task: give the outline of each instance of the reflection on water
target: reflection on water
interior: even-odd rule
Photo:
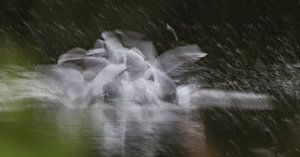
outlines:
[[[94,106],[81,110],[72,110],[65,108],[61,108],[55,111],[46,110],[42,110],[42,114],[49,118],[44,121],[54,121],[59,129],[59,132],[63,132],[66,134],[75,134],[82,130],[90,143],[89,147],[94,149],[95,156],[202,156],[206,154],[209,155],[209,148],[206,143],[204,127],[197,112],[190,114],[191,112],[185,109],[171,105],[167,105],[163,108],[157,108],[157,106],[142,107],[138,105],[130,104],[97,104]]]
[[[164,108],[157,108],[157,106],[142,107],[138,105],[130,104],[110,104],[100,103],[84,109],[76,110],[63,107],[43,108],[36,111],[35,116],[38,120],[35,122],[39,125],[34,127],[34,131],[42,132],[51,136],[57,136],[61,140],[76,146],[80,139],[85,139],[85,144],[88,148],[89,152],[88,156],[194,156],[204,157],[231,156],[258,156],[299,156],[299,119],[291,121],[277,117],[276,112],[264,111],[235,111],[215,109],[209,110],[185,109],[166,104]]]
[[[4,151],[0,151],[1,156],[4,152],[37,152],[33,148],[42,149],[35,155],[30,153],[28,157],[43,156],[49,154],[55,156],[144,156],[198,156],[202,157],[253,156],[280,156],[297,157],[299,153],[299,134],[300,130],[299,114],[285,111],[285,104],[276,104],[276,108],[231,108],[214,105],[209,108],[172,104],[168,103],[143,105],[127,102],[99,102],[82,109],[73,109],[67,108],[60,104],[57,97],[48,89],[56,89],[60,92],[58,87],[45,85],[40,75],[31,72],[19,67],[11,67],[1,71],[0,75],[1,79],[0,124],[0,144],[5,144]],[[28,115],[18,115],[19,111],[33,109]],[[15,143],[18,145],[12,145],[8,143]],[[249,101],[241,101],[245,104]],[[18,155],[8,155],[13,157]],[[29,141],[25,143],[21,141]]]

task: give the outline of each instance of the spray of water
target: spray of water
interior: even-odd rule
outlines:
[[[195,85],[176,85],[176,79],[190,68],[190,64],[206,56],[197,45],[188,45],[165,51],[158,57],[154,44],[143,35],[135,32],[125,31],[114,31],[112,32],[103,32],[100,39],[95,42],[94,48],[87,50],[79,48],[74,48],[61,55],[55,65],[39,66],[29,71],[19,67],[9,67],[0,72],[0,111],[11,110],[11,106],[1,105],[11,101],[30,99],[38,100],[44,104],[61,104],[67,108],[62,110],[57,114],[58,122],[64,131],[67,124],[79,123],[81,115],[80,110],[69,110],[68,108],[84,108],[90,110],[87,116],[92,123],[93,128],[97,135],[100,147],[104,156],[125,155],[137,144],[134,140],[130,142],[134,136],[145,140],[144,144],[138,143],[142,156],[155,156],[155,148],[161,132],[160,130],[175,126],[182,120],[179,113],[187,113],[194,108],[204,108],[212,106],[222,108],[230,107],[252,109],[271,109],[268,96],[250,93],[228,92],[217,90],[208,90],[200,89]]]
[[[176,84],[178,77],[189,70],[191,65],[196,61],[206,56],[197,45],[187,45],[168,50],[162,53],[158,56],[153,42],[149,40],[142,34],[136,32],[126,31],[113,31],[109,32],[103,32],[100,39],[95,42],[94,48],[87,50],[80,48],[74,48],[59,56],[57,64],[51,65],[38,66],[33,70],[27,70],[21,67],[13,66],[4,69],[0,71],[1,87],[1,98],[0,102],[5,102],[30,98],[49,101],[62,104],[71,108],[83,108],[89,105],[102,101],[111,102],[128,102],[141,105],[150,104],[154,104],[158,105],[166,103],[176,104],[179,106],[186,106],[206,107],[210,106],[225,107],[231,107],[234,103],[235,107],[244,106],[241,108],[270,108],[269,98],[264,95],[250,93],[230,92],[226,92],[219,90],[207,90],[196,88],[196,85],[180,85]]]
[[[99,100],[112,101],[127,101],[140,104],[160,104],[163,102],[178,103],[178,89],[173,80],[172,76],[178,75],[188,70],[186,63],[190,63],[206,56],[197,45],[188,45],[169,50],[158,56],[154,46],[152,42],[146,39],[144,35],[134,32],[127,32],[116,31],[112,32],[106,32],[102,33],[102,39],[98,39],[95,44],[94,48],[87,50],[76,48],[70,50],[59,57],[57,65],[44,67],[41,71],[48,71],[45,73],[54,79],[63,90],[63,94],[64,104],[70,107],[80,107],[89,105]]]

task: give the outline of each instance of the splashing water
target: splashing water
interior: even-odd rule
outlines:
[[[169,50],[158,56],[154,46],[153,42],[148,40],[144,35],[134,32],[126,31],[128,32],[115,31],[102,33],[102,39],[98,39],[95,43],[94,49],[86,50],[79,48],[73,48],[60,56],[56,65],[39,66],[30,71],[24,69],[16,66],[9,67],[4,70],[0,71],[0,112],[13,108],[11,106],[1,105],[11,101],[26,99],[33,99],[38,100],[44,103],[61,104],[70,108],[85,108],[91,105],[91,110],[89,113],[90,120],[96,132],[102,134],[99,140],[105,156],[124,155],[130,146],[126,146],[129,140],[127,136],[135,135],[146,140],[146,144],[138,146],[143,152],[143,156],[156,156],[153,154],[158,138],[159,134],[157,130],[161,129],[162,124],[166,126],[171,126],[180,121],[180,117],[177,111],[186,112],[193,108],[203,108],[211,106],[216,107],[231,107],[251,109],[268,109],[272,108],[269,98],[264,95],[250,93],[230,92],[226,92],[218,90],[206,90],[197,88],[197,85],[176,85],[176,78],[185,72],[189,70],[191,64],[195,61],[206,56],[197,45],[188,45]],[[62,113],[57,115],[62,127],[67,122],[78,120],[65,112],[77,112],[63,110]],[[12,76],[11,71],[14,71],[17,75]],[[132,142],[134,148],[136,143]]]
[[[198,85],[177,85],[176,83],[179,76],[188,71],[195,61],[206,56],[197,45],[187,45],[168,50],[158,56],[153,42],[148,40],[144,35],[135,32],[127,31],[115,31],[111,32],[102,32],[102,39],[98,39],[95,43],[94,48],[87,50],[80,48],[73,48],[60,56],[56,65],[37,66],[34,70],[28,70],[16,66],[12,66],[1,71],[1,102],[5,102],[13,100],[32,98],[60,103],[71,108],[83,108],[98,102],[128,102],[141,105],[150,104],[160,105],[166,103],[176,104],[179,106],[186,106],[197,105],[197,107],[204,107],[208,105],[223,106],[223,107],[230,106],[233,100],[238,99],[234,104],[242,105],[237,101],[248,101],[248,107],[245,108],[267,108],[271,106],[261,104],[269,104],[266,96],[252,93],[228,92],[217,90],[206,90],[197,88]],[[257,106],[249,105],[252,100]],[[17,74],[12,75],[13,72]]]
[[[176,103],[177,99],[177,88],[170,76],[178,75],[187,70],[183,63],[190,63],[206,56],[206,53],[201,52],[200,48],[196,45],[189,45],[173,49],[165,52],[158,56],[152,41],[145,40],[145,36],[141,34],[133,32],[125,32],[117,31],[115,32],[106,32],[102,33],[102,39],[97,40],[94,48],[88,51],[80,48],[75,48],[60,56],[57,65],[47,69],[51,71],[51,76],[55,77],[61,84],[64,90],[65,98],[64,104],[71,106],[78,105],[85,106],[97,100],[110,100],[127,101],[140,104],[160,104],[164,102]]]

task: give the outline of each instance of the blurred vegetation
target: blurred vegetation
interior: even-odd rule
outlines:
[[[12,65],[29,66],[33,64],[35,59],[36,59],[32,52],[31,48],[27,47],[25,47],[23,43],[15,42],[18,40],[11,37],[9,38],[5,37],[1,36],[3,37],[0,37],[0,53],[1,57],[0,62],[0,67],[2,67],[5,65]]]
[[[36,118],[38,112],[33,109],[27,109],[22,111],[10,112],[1,112],[0,115],[0,156],[7,157],[54,157],[81,157],[86,156],[90,153],[86,145],[86,140],[81,134],[80,130],[76,130],[79,136],[71,134],[59,132],[58,128],[55,125],[54,121],[47,121],[47,124],[45,121],[39,120],[41,117]]]

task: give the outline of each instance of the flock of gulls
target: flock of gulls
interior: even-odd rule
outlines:
[[[135,32],[129,31],[120,31],[106,31],[101,34],[101,38],[95,41],[94,48],[87,50],[80,48],[74,48],[59,56],[57,63],[50,65],[41,65],[35,66],[34,70],[22,70],[22,67],[13,67],[0,71],[0,104],[7,104],[7,102],[18,101],[26,99],[42,101],[46,103],[62,104],[71,108],[84,108],[93,104],[122,103],[142,105],[153,105],[170,104],[171,106],[195,108],[209,108],[213,107],[222,108],[255,109],[273,109],[272,100],[270,96],[248,92],[226,91],[218,89],[203,89],[197,84],[182,84],[180,80],[186,72],[196,65],[195,62],[207,55],[196,45],[187,45],[168,50],[158,55],[153,42],[148,39],[145,35]],[[11,78],[10,72],[18,73]],[[202,74],[194,74],[198,76]]]
[[[184,106],[209,107],[228,107],[252,109],[269,109],[271,105],[269,97],[261,94],[234,92],[210,89],[201,89],[196,85],[187,84],[183,85],[176,84],[176,78],[189,70],[191,65],[195,65],[194,62],[206,56],[197,45],[187,45],[168,50],[158,55],[153,42],[149,40],[146,36],[136,32],[115,30],[117,31],[106,31],[101,34],[101,38],[95,41],[94,48],[87,50],[80,48],[74,48],[61,55],[58,59],[57,64],[47,68],[47,75],[58,83],[59,87],[63,91],[61,97],[65,106],[78,107],[84,107],[99,101],[107,101],[128,102],[142,105],[145,104],[156,104],[169,103]]]
[[[100,39],[95,42],[94,48],[87,50],[80,48],[74,48],[61,55],[58,59],[57,65],[52,66],[47,70],[47,74],[59,82],[59,86],[64,90],[63,94],[64,104],[76,104],[84,106],[92,103],[98,100],[111,101],[127,101],[139,104],[158,104],[164,102],[175,103],[179,103],[178,94],[185,93],[188,89],[192,90],[192,86],[177,86],[174,81],[175,76],[177,76],[188,70],[188,63],[192,63],[208,55],[202,52],[197,45],[188,45],[165,51],[165,52],[158,56],[153,42],[147,39],[147,37],[140,33],[128,31],[112,31],[110,32],[103,32]]]

